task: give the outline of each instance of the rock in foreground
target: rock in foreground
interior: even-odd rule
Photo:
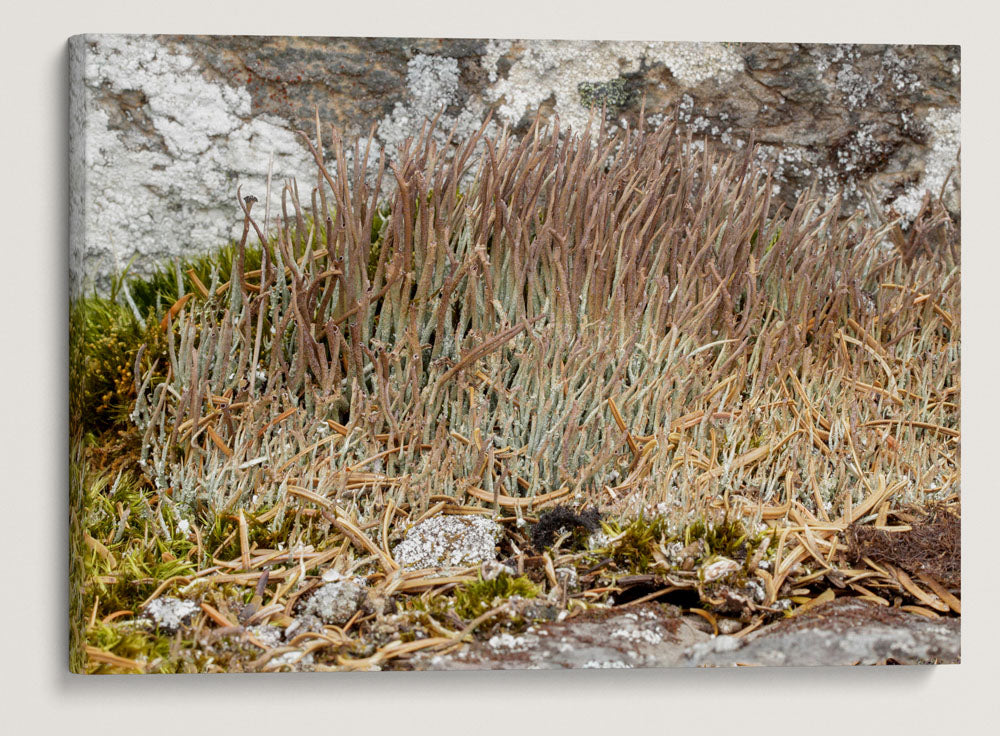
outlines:
[[[774,666],[816,666],[895,663],[902,664],[947,664],[960,662],[960,620],[955,618],[932,619],[853,598],[845,598],[825,604],[796,618],[781,620],[743,639],[732,639],[736,646],[720,646],[719,642],[732,637],[716,637],[711,646],[699,645],[686,653],[684,664],[690,666],[732,666],[738,664]]]
[[[935,620],[855,599],[842,599],[823,605],[796,618],[782,619],[742,639],[734,636],[712,636],[702,630],[702,621],[672,606],[651,604],[621,611],[595,610],[563,622],[531,626],[522,635],[500,634],[448,655],[415,657],[414,668],[434,670],[478,669],[622,668],[690,666],[703,667],[747,665],[782,666],[817,666],[896,663],[900,664],[957,663],[960,659],[960,621],[953,618]]]

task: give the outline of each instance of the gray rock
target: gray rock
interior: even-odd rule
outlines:
[[[106,290],[110,275],[134,259],[133,272],[141,274],[166,257],[202,253],[238,236],[243,219],[235,197],[237,184],[264,203],[268,170],[272,173],[271,214],[278,213],[282,180],[295,176],[306,193],[315,176],[311,157],[295,131],[315,132],[314,110],[350,142],[374,130],[376,148],[391,154],[405,137],[417,133],[427,116],[441,112],[439,140],[454,128],[457,140],[477,129],[493,108],[492,132],[504,125],[521,134],[537,111],[546,119],[558,114],[562,130],[585,126],[592,105],[606,104],[612,126],[636,125],[643,100],[648,121],[655,124],[676,112],[681,130],[713,148],[742,152],[755,130],[760,164],[774,167],[775,197],[789,203],[815,179],[826,193],[845,189],[849,204],[860,204],[865,187],[872,186],[879,204],[912,219],[926,191],[943,191],[950,210],[961,211],[956,166],[959,140],[960,58],[958,46],[923,46],[564,41],[513,41],[406,39],[90,35],[71,39],[71,268],[74,293],[93,283]]]
[[[490,519],[479,516],[461,516],[439,515],[426,520],[408,530],[403,541],[393,549],[394,559],[405,568],[414,569],[441,567],[463,567],[477,565],[484,562],[496,561],[495,545],[502,535],[501,527]]]
[[[905,664],[958,662],[960,658],[960,625],[957,619],[932,620],[896,609],[889,609],[855,599],[842,599],[821,606],[798,617],[780,620],[744,638],[706,633],[699,617],[685,616],[675,607],[650,603],[626,610],[598,609],[560,622],[533,625],[522,634],[500,633],[447,655],[420,655],[412,661],[416,669],[476,669],[620,668],[689,666],[710,667],[743,664],[773,666],[817,666],[896,663]]]
[[[782,620],[742,639],[720,636],[709,642],[696,645],[685,653],[683,663],[690,666],[732,666],[738,664],[777,666],[819,666],[865,664],[883,664],[890,661],[900,664],[958,663],[960,659],[960,621],[953,618],[933,619],[856,599],[839,599],[820,606],[795,618]]]
[[[678,665],[687,648],[708,638],[674,608],[655,604],[645,604],[623,612],[610,609],[597,609],[561,622],[531,626],[522,634],[500,633],[483,642],[477,642],[453,654],[417,657],[414,662],[415,668],[437,670],[468,669],[529,669],[662,667]]]
[[[367,587],[358,578],[345,578],[337,581],[326,583],[318,588],[306,601],[300,609],[302,614],[315,616],[328,625],[343,625],[354,615],[364,602],[367,594]]]

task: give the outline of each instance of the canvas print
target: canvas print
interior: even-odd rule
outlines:
[[[117,35],[70,39],[70,669],[77,674],[944,664],[961,660],[960,49],[956,46]]]

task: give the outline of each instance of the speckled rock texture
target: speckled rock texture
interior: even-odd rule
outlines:
[[[93,283],[106,290],[110,275],[128,265],[141,274],[166,257],[204,252],[238,235],[242,216],[236,200],[236,186],[263,201],[269,172],[272,180],[271,213],[278,210],[281,184],[290,176],[307,188],[315,177],[310,156],[295,131],[315,132],[316,110],[323,125],[334,124],[348,142],[373,132],[375,145],[391,156],[406,137],[417,133],[427,117],[440,113],[438,136],[443,143],[448,129],[460,140],[479,129],[492,111],[487,133],[506,127],[521,134],[536,114],[559,117],[561,129],[581,130],[594,106],[605,105],[610,126],[636,125],[642,104],[652,125],[671,115],[702,144],[741,152],[754,134],[760,164],[773,166],[776,197],[789,203],[815,181],[824,193],[845,189],[849,206],[868,202],[863,190],[870,186],[878,206],[912,219],[926,191],[941,192],[953,213],[960,212],[957,162],[960,122],[960,54],[958,46],[874,46],[793,44],[244,37],[91,35],[71,38],[71,284],[75,292]]]
[[[496,560],[495,545],[502,533],[500,526],[490,519],[478,516],[451,516],[441,515],[425,520],[407,531],[403,541],[393,549],[394,560],[407,569],[419,569],[441,567],[466,567]]]
[[[325,623],[332,625],[343,625],[353,616],[363,603],[367,595],[366,586],[358,578],[345,578],[329,582],[321,586],[309,597],[301,608],[301,613],[315,616]]]
[[[923,616],[857,599],[845,598],[822,605],[795,618],[782,620],[742,639],[720,636],[710,642],[697,645],[684,653],[683,664],[687,666],[734,666],[740,664],[771,666],[808,666],[896,664],[951,664],[960,662],[961,651],[960,620],[956,618],[929,619]]]
[[[821,605],[795,618],[782,619],[743,638],[721,634],[715,637],[705,631],[704,620],[686,613],[674,606],[651,603],[624,610],[598,609],[558,623],[539,624],[518,635],[502,633],[447,655],[422,655],[414,659],[415,669],[465,669],[635,668],[640,667],[813,666],[896,664],[947,664],[960,662],[960,620],[953,618],[933,619],[855,599],[842,599]]]
[[[686,648],[709,639],[692,618],[682,617],[678,608],[652,604],[624,611],[596,610],[560,623],[548,623],[531,626],[522,634],[501,633],[450,654],[420,656],[413,661],[416,669],[440,670],[493,669],[628,669],[640,667],[666,667],[679,665]]]

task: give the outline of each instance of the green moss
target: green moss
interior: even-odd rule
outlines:
[[[605,550],[612,559],[619,570],[638,574],[645,573],[655,561],[652,550],[658,544],[667,540],[669,536],[667,520],[661,517],[648,518],[641,516],[623,528],[616,523],[604,524],[605,533],[619,538]]]
[[[266,522],[258,520],[269,512],[269,508],[263,508],[256,514],[246,514],[247,538],[250,547],[256,546],[262,549],[278,549],[290,539],[296,540],[295,545],[311,545],[318,551],[324,550],[330,543],[329,537],[319,524],[310,529],[303,529],[294,513]],[[238,516],[233,514],[217,514],[206,508],[201,513],[199,521],[204,555],[213,555],[219,559],[236,559],[241,553]],[[211,560],[202,559],[199,564],[211,564]]]
[[[503,600],[516,596],[523,598],[534,598],[540,593],[539,588],[526,577],[513,577],[504,573],[491,580],[480,579],[462,586],[454,592],[454,611],[464,619],[473,619],[500,605]]]
[[[704,553],[698,561],[699,564],[707,564],[712,558],[723,557],[747,563],[764,544],[767,548],[764,554],[769,554],[776,549],[776,532],[762,531],[751,535],[741,521],[724,518],[719,522],[711,522],[704,519],[696,520],[685,528],[682,537],[685,547],[701,539],[703,545]]]
[[[82,427],[84,432],[103,433],[113,429],[128,429],[128,419],[135,397],[135,362],[141,347],[145,346],[139,369],[146,372],[157,360],[162,370],[166,369],[167,339],[159,324],[167,310],[183,293],[190,293],[200,300],[201,294],[189,272],[193,273],[206,288],[231,279],[237,255],[237,246],[231,243],[210,254],[180,261],[159,268],[148,277],[132,278],[125,272],[112,279],[111,294],[106,297],[94,294],[76,299],[70,307],[70,407],[71,424]],[[247,271],[260,269],[262,249],[246,248],[244,267]],[[163,378],[155,375],[154,382]]]
[[[138,666],[134,668],[110,663],[96,662],[87,669],[87,674],[102,674],[132,672],[173,673],[180,671],[180,662],[172,654],[172,641],[170,637],[136,628],[110,624],[99,624],[89,630],[87,636],[87,643],[97,649],[135,662]]]
[[[154,311],[147,311],[144,325],[129,308],[115,301],[94,296],[80,299],[72,305],[70,315],[70,410],[71,422],[86,432],[99,433],[127,425],[127,418],[135,398],[135,361],[141,346],[146,345],[139,370],[148,370],[156,359],[165,368],[166,341]]]
[[[377,269],[379,260],[381,253],[382,240],[375,240],[372,244],[369,250],[369,257],[367,267],[367,275],[369,280],[373,280]]]
[[[765,254],[770,251],[777,242],[781,235],[781,228],[777,228],[769,240],[768,244],[765,249]],[[751,235],[749,241],[751,246],[755,246],[757,244],[759,237],[759,229],[755,229]]]
[[[725,518],[721,521],[713,523],[702,519],[696,521],[686,527],[683,534],[685,546],[692,544],[696,540],[703,540],[709,555],[715,554],[728,557],[745,556],[747,537],[747,533],[742,521]]]
[[[174,523],[167,509],[154,510],[149,497],[152,493],[125,471],[112,480],[108,474],[95,471],[82,457],[85,442],[78,438],[74,443],[74,461],[71,468],[70,667],[75,672],[176,671],[180,661],[171,654],[171,638],[136,627],[132,621],[101,623],[103,618],[114,612],[125,610],[137,613],[143,601],[165,580],[174,576],[191,574],[195,568],[189,557],[194,544],[181,537],[168,536],[156,528],[161,517],[169,528]],[[84,644],[142,664],[133,669],[85,658]],[[85,621],[92,614],[97,623],[88,627]]]
[[[88,474],[88,468],[83,450],[83,440],[78,436],[71,441],[70,483],[69,524],[70,539],[69,545],[69,667],[72,672],[83,672],[86,662],[84,653],[86,610],[84,596],[88,581],[85,559],[86,549],[82,532],[85,513],[84,492],[84,481]]]
[[[230,243],[210,253],[181,260],[158,268],[150,276],[129,279],[127,285],[128,291],[140,311],[155,310],[159,315],[185,293],[199,295],[200,291],[189,274],[191,270],[205,287],[210,288],[214,279],[219,285],[231,279],[238,256],[238,247],[236,243]],[[244,271],[260,270],[262,259],[262,248],[246,246],[244,260]],[[178,294],[178,276],[181,288]]]
[[[142,602],[164,581],[172,577],[189,575],[197,569],[192,555],[196,545],[183,536],[173,536],[174,520],[170,509],[165,506],[154,506],[151,500],[152,492],[129,473],[124,472],[112,482],[106,474],[89,475],[74,482],[81,483],[84,496],[75,550],[81,568],[79,572],[83,610],[90,610],[97,599],[97,618],[122,610],[137,611]]]

